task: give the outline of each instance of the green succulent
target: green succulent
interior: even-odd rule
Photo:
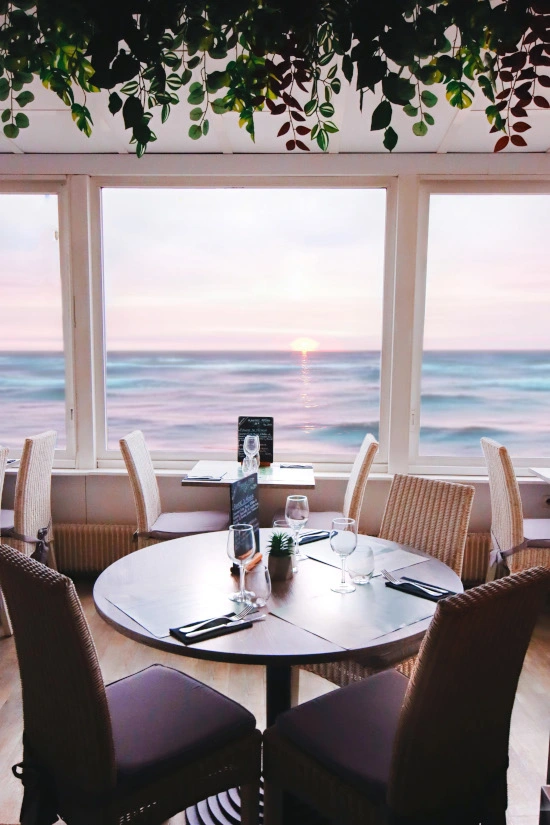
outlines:
[[[270,538],[268,545],[268,551],[271,556],[275,558],[286,558],[291,556],[293,551],[293,540],[291,536],[283,532],[274,532]]]

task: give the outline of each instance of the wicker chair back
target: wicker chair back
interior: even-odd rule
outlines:
[[[360,517],[362,505],[369,473],[374,459],[378,449],[378,443],[371,434],[367,434],[355,459],[348,482],[345,495],[343,509],[343,513],[345,517],[355,519],[357,523]]]

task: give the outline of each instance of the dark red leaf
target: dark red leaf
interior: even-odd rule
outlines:
[[[288,140],[286,144],[286,149],[290,151],[294,150],[296,148],[296,144],[295,140]]]
[[[536,105],[541,108],[546,108],[544,109],[550,108],[550,104],[546,98],[542,96],[538,95],[537,95],[533,98],[535,105]]]
[[[307,93],[309,93],[309,91],[306,86],[304,86],[302,82],[295,78],[297,86],[303,91]]]
[[[520,80],[531,80],[536,79],[537,75],[533,67],[529,67],[524,69],[519,73],[518,78]]]
[[[308,127],[301,125],[300,125],[296,127],[296,132],[301,135],[306,135],[310,133],[311,129]]]
[[[292,82],[292,75],[289,73],[287,73],[284,78],[280,84],[280,89],[282,90],[287,88]]]
[[[276,105],[271,109],[271,114],[275,115],[279,115],[284,113],[286,111],[286,107],[283,103]]]
[[[297,109],[301,111],[302,107],[300,103],[293,97],[287,93],[283,93],[282,97],[285,102],[292,108]]]
[[[251,104],[254,106],[258,106],[262,105],[265,99],[266,98],[262,95],[258,95],[252,99]]]
[[[276,104],[274,103],[272,99],[268,98],[266,100],[266,106],[272,113],[275,108]]]
[[[544,75],[540,75],[538,78],[538,81],[542,87],[550,87],[550,76]]]
[[[500,79],[504,82],[509,83],[514,79],[514,75],[512,72],[508,71],[500,71],[499,75]]]
[[[524,39],[524,45],[528,45],[535,42],[539,39],[539,36],[533,31],[526,35]]]
[[[508,102],[507,100],[503,100],[496,104],[496,107],[498,111],[503,111],[506,107],[507,109]]]
[[[499,100],[503,100],[508,98],[510,94],[511,90],[511,89],[507,88],[509,89],[505,89],[499,93],[496,97]]]
[[[497,127],[493,125],[491,129],[490,128],[490,133],[496,133],[496,132],[500,131]]]
[[[523,83],[515,88],[514,91],[515,96],[522,100],[527,98],[531,98],[531,92],[532,82],[528,81]]]
[[[527,111],[519,104],[511,108],[511,113],[514,117],[519,118],[524,118],[528,116]]]
[[[502,137],[496,142],[494,149],[494,152],[499,152],[501,151],[508,145],[509,141],[509,137],[506,135]]]
[[[290,122],[287,121],[281,126],[277,134],[278,137],[282,136],[288,132],[290,128]]]
[[[305,117],[301,114],[297,112],[293,111],[291,111],[291,115],[294,120],[302,122],[305,121]]]
[[[309,147],[301,141],[299,140],[296,141],[296,146],[303,151],[310,151]]]
[[[527,143],[525,139],[519,135],[512,135],[511,137],[511,141],[515,146],[522,147],[527,146]]]
[[[512,127],[514,131],[519,132],[524,132],[530,129],[532,129],[531,128],[530,124],[520,121],[521,122],[514,123]]]
[[[545,14],[550,13],[550,0],[533,0],[530,4],[534,12],[538,14]]]
[[[517,71],[523,68],[526,62],[527,58],[527,53],[518,51],[510,55],[506,55],[501,61],[504,68],[511,68]]]
[[[533,66],[550,66],[550,57],[543,55],[538,56],[531,56],[530,61]]]

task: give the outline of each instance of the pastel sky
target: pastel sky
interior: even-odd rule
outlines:
[[[102,204],[107,344],[109,349],[290,349],[295,339],[307,337],[326,350],[380,349],[385,208],[385,190],[182,189],[104,189]],[[431,200],[425,335],[426,349],[550,349],[549,253],[550,196],[474,195],[433,195]],[[3,315],[0,336],[0,350],[61,348],[61,321],[57,205],[55,196],[1,195],[0,200],[1,288]]]

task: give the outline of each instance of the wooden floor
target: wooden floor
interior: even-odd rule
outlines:
[[[550,729],[550,613],[546,612],[540,619],[530,647],[522,674],[513,714],[510,752],[508,825],[538,825],[540,786],[545,783]],[[138,644],[122,636],[105,624],[95,613],[89,584],[81,584],[78,588],[96,644],[105,681],[109,682],[141,669],[154,662],[161,662],[177,668],[201,680],[243,704],[255,715],[260,728],[265,727],[265,677],[263,668],[202,662],[161,652]],[[21,758],[22,715],[17,663],[12,639],[0,639],[0,823],[17,823],[21,800],[21,785],[11,774],[11,766]],[[312,674],[301,672],[300,701],[304,701],[332,689],[330,684]],[[185,821],[183,816],[171,820],[172,825],[179,825]]]

